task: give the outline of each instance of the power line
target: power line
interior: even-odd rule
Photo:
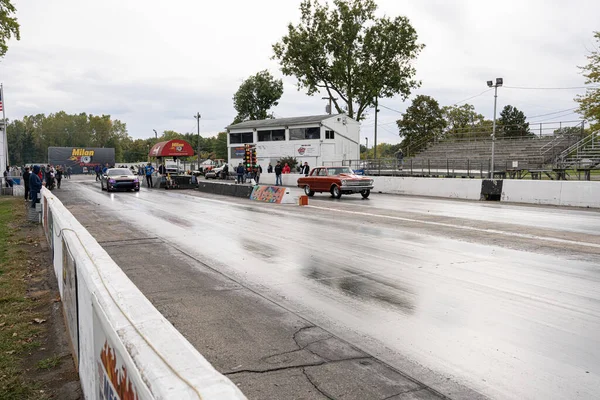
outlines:
[[[545,114],[538,115],[529,117],[526,118],[531,119],[533,119],[539,117],[540,117],[557,114],[562,113],[568,111],[572,111],[578,108],[576,107],[568,109],[558,111]]]
[[[510,89],[531,90],[564,90],[583,89],[596,88],[600,88],[600,86],[587,86],[565,87],[520,87],[502,86],[505,88]]]
[[[379,104],[379,106],[389,110],[392,111],[397,112],[395,113],[403,114],[403,112],[393,109],[381,104]]]
[[[457,102],[453,104],[454,106],[466,101],[467,101],[480,96],[494,89],[488,89],[478,94],[465,99]]]

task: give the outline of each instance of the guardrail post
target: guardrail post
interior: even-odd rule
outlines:
[[[430,159],[426,160],[428,161],[428,175],[431,176],[431,170],[430,163]]]
[[[449,176],[449,161],[447,157],[446,161],[447,167],[447,176]]]
[[[411,158],[410,168],[411,170],[411,177],[413,174],[413,159]]]

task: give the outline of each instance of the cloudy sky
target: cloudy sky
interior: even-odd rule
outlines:
[[[196,132],[195,112],[202,113],[201,132],[203,136],[215,135],[231,122],[235,115],[231,98],[244,78],[266,68],[278,77],[282,77],[277,63],[271,59],[271,46],[285,34],[287,23],[299,21],[299,0],[236,0],[202,1],[107,0],[101,1],[63,0],[15,1],[21,29],[21,41],[11,41],[8,53],[0,63],[0,80],[5,84],[5,105],[9,119],[31,114],[56,112],[108,114],[125,122],[132,138],[152,137],[152,129]],[[600,3],[588,0],[468,0],[456,1],[434,0],[378,0],[379,14],[408,16],[426,47],[416,62],[417,72],[423,86],[412,94],[430,94],[443,105],[450,105],[477,95],[469,101],[481,113],[491,118],[493,113],[493,90],[485,93],[487,80],[503,76],[506,87],[499,89],[498,107],[511,104],[521,109],[530,117],[567,110],[561,113],[532,118],[532,122],[575,120],[573,97],[584,90],[512,89],[508,87],[546,88],[583,86],[584,80],[576,67],[585,63],[585,56],[593,47],[592,32],[600,29]],[[309,97],[297,91],[295,78],[283,76],[285,92],[274,114],[279,117],[323,114],[325,103],[320,96]],[[381,100],[379,140],[394,143],[399,139],[394,122],[411,102],[394,98]],[[373,112],[363,124],[361,137],[373,141]]]

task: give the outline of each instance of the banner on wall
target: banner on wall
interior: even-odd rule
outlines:
[[[99,400],[149,400],[153,398],[143,382],[131,359],[126,353],[124,347],[119,340],[115,340],[107,334],[112,329],[104,325],[103,321],[107,321],[105,315],[96,302],[93,302],[93,311],[94,351],[94,361],[96,365],[96,392]]]
[[[301,157],[308,156],[319,156],[320,154],[320,145],[318,144],[302,144],[298,145],[294,145],[294,155],[297,156]]]
[[[97,166],[103,166],[107,163],[112,167],[115,163],[115,148],[101,148],[67,147],[48,147],[48,163],[52,165],[62,166],[66,168],[70,167],[73,174],[86,173],[87,170],[92,170]]]
[[[286,188],[278,186],[255,186],[251,194],[250,199],[257,201],[280,204],[281,203],[286,192]]]
[[[62,245],[63,265],[62,269],[63,291],[62,296],[63,312],[65,318],[75,364],[77,371],[79,364],[79,341],[78,310],[77,279],[76,264],[68,249],[67,243],[63,240]]]

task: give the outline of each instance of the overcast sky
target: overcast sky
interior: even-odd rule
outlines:
[[[196,132],[195,112],[201,112],[201,135],[210,136],[224,129],[235,117],[231,98],[244,78],[266,68],[277,77],[282,77],[277,63],[271,59],[272,45],[284,35],[289,22],[299,22],[299,0],[236,0],[202,1],[107,0],[101,1],[64,0],[26,1],[15,1],[21,32],[21,41],[11,41],[7,55],[0,63],[0,80],[4,83],[7,118],[13,119],[32,114],[57,112],[107,114],[126,123],[131,137],[145,138],[153,135],[152,129]],[[378,0],[380,15],[407,15],[426,47],[416,62],[417,74],[423,86],[412,94],[430,94],[443,105],[450,105],[485,91],[487,80],[503,77],[506,86],[525,87],[562,87],[583,86],[584,80],[576,67],[586,62],[585,56],[593,46],[593,30],[600,30],[600,2],[588,0],[465,0],[461,1],[427,0]],[[529,117],[574,108],[573,97],[584,90],[526,90],[500,88],[497,107],[511,104],[523,110]],[[320,96],[311,97],[297,91],[295,77],[284,77],[284,94],[274,112],[277,117],[323,114],[325,103]],[[401,115],[382,106],[380,114],[379,142],[399,142],[397,128],[394,122]],[[493,90],[468,101],[489,119],[493,113]],[[531,122],[571,120],[580,118],[570,110],[548,116],[533,118]],[[393,98],[381,100],[381,105],[402,112],[411,102]],[[372,145],[373,123],[372,111],[362,127],[361,142],[367,137]]]

